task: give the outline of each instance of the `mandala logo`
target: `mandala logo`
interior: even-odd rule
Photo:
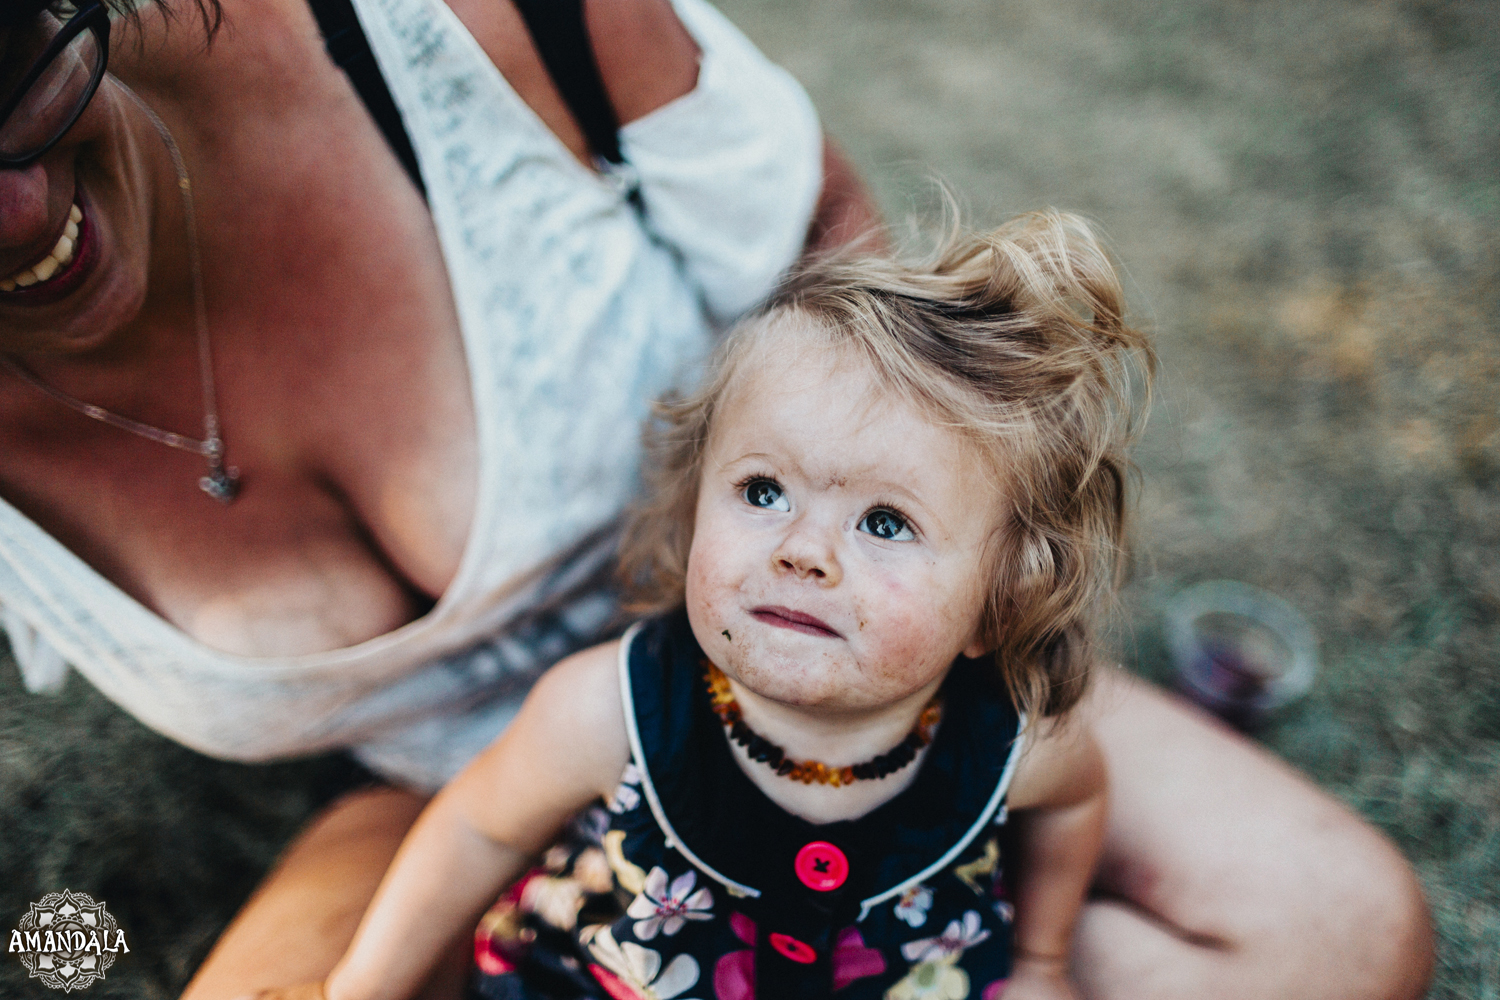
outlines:
[[[101,979],[119,954],[130,952],[124,934],[103,903],[96,903],[88,894],[65,891],[46,895],[40,902],[32,904],[10,936],[8,952],[19,955],[31,978],[40,979],[45,986],[67,992],[84,989]]]

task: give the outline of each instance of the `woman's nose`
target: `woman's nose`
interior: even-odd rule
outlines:
[[[4,261],[6,253],[26,251],[45,241],[54,222],[49,213],[48,180],[43,165],[39,162],[20,169],[0,168],[0,261]],[[27,262],[16,260],[17,267]]]
[[[800,579],[810,580],[825,586],[835,586],[842,580],[842,570],[837,550],[835,533],[826,527],[817,525],[805,517],[795,522],[773,554],[773,562],[778,572],[791,573]]]

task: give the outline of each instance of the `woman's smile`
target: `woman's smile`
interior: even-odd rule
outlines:
[[[76,196],[70,207],[61,232],[46,255],[34,262],[0,278],[0,292],[12,301],[36,303],[51,302],[67,295],[81,284],[93,262],[97,260],[91,227],[83,208],[83,198]]]
[[[177,194],[170,159],[150,146],[150,125],[134,110],[108,75],[98,93],[63,140],[30,168],[0,172],[0,350],[18,354],[86,351],[107,342],[138,315],[146,296],[154,230],[162,225],[179,226],[174,197],[157,198],[157,190]]]

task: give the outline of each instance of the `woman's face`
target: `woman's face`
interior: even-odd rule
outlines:
[[[73,353],[95,348],[135,317],[145,297],[153,205],[152,164],[145,141],[156,139],[148,122],[114,78],[107,74],[89,105],[60,141],[38,160],[21,169],[0,167],[0,350],[9,353]],[[18,79],[30,69],[41,43],[59,27],[53,15],[44,12],[25,25],[0,28],[0,101],[9,97]]]

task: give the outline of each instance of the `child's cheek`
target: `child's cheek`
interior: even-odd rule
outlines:
[[[696,625],[700,619],[706,619],[715,603],[713,597],[714,582],[711,575],[706,568],[706,562],[695,543],[688,561],[685,583],[685,600],[690,620]]]
[[[688,562],[685,584],[685,601],[690,623],[695,636],[706,654],[717,664],[724,665],[726,647],[730,641],[724,622],[731,617],[735,591],[722,572],[725,568],[707,546],[701,546],[696,538]]]
[[[977,620],[977,612],[968,586],[957,592],[935,566],[923,565],[920,569],[883,577],[871,601],[860,603],[858,619],[863,625],[862,638],[867,642],[878,643],[883,674],[890,680],[918,680],[932,670],[945,669],[967,644]]]
[[[911,669],[914,655],[919,657],[924,647],[931,647],[935,638],[931,613],[922,600],[922,581],[899,574],[884,578],[869,600],[860,601],[856,606],[860,643],[878,654],[880,673],[890,676],[900,675]]]

